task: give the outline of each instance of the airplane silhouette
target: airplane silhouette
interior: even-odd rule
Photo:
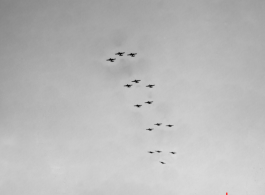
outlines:
[[[128,56],[135,57],[135,55],[138,53],[132,53],[128,54]]]
[[[139,104],[133,106],[139,107],[138,108],[142,106],[143,105],[137,105]]]
[[[110,58],[105,61],[115,62],[113,61],[117,58]]]
[[[114,55],[124,56],[122,55],[126,52],[119,52]]]
[[[152,131],[154,129],[149,128],[147,129],[146,130]]]
[[[138,82],[142,80],[140,80],[135,80],[131,82],[140,83]]]
[[[148,85],[145,87],[154,88],[152,87],[156,85],[149,85],[151,84]]]
[[[160,153],[162,151],[157,150],[156,152]]]
[[[151,154],[155,152],[149,151],[150,154],[151,152]]]
[[[126,84],[128,85],[124,85],[124,86],[129,88],[133,85]]]
[[[165,126],[171,127],[174,125],[167,125]]]
[[[161,164],[166,164],[164,162],[160,161]]]
[[[169,153],[175,154],[177,152],[171,152]]]
[[[146,101],[148,102],[144,102],[148,104],[152,104],[153,101]]]
[[[159,126],[163,123],[157,123],[155,125]]]

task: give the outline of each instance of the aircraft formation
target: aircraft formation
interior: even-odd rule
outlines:
[[[149,151],[148,153],[152,154],[156,152],[157,153],[162,153],[162,151],[158,150],[154,151]],[[145,130],[149,131],[153,131],[155,129],[151,128],[149,128]],[[163,125],[161,124],[163,123],[157,123],[153,125],[159,126]],[[172,152],[168,152],[174,155],[175,154],[177,153],[174,151],[170,151]],[[167,164],[165,162],[161,161],[159,162],[162,164]],[[172,125],[166,125],[164,126],[170,127],[174,126]]]
[[[154,151],[149,151],[147,152],[151,154],[158,153],[158,154],[161,153],[163,152],[161,150],[158,150]],[[163,125],[163,123],[159,122],[161,123],[156,122],[158,123],[153,124],[158,127],[162,127]],[[145,103],[151,105],[149,104],[153,104],[154,101],[149,101],[151,100],[144,102]],[[169,124],[163,126],[167,126],[165,127],[170,128],[174,126],[175,125]],[[142,107],[142,104],[138,104],[134,105],[135,107],[140,108]],[[136,80],[136,79],[130,82],[139,83],[140,83],[141,80]],[[150,84],[145,87],[153,88],[156,85],[152,85]],[[146,131],[150,131],[150,132],[154,130],[154,128],[147,128]],[[171,155],[175,155],[176,153],[175,151],[171,151],[169,152]],[[132,84],[128,84],[124,86],[127,87],[129,88],[132,87]],[[167,163],[163,161],[159,161],[160,163],[164,165],[165,164]]]
[[[122,56],[126,53],[124,52],[119,52],[115,53],[115,55]],[[135,57],[137,53],[130,53],[128,54],[126,55],[128,56]],[[105,61],[113,62],[117,59],[115,58],[110,58]],[[137,83],[137,82],[136,81],[136,83]]]
[[[140,79],[136,79],[130,82],[132,83],[130,84],[123,85],[125,86],[123,87],[129,88],[133,87],[134,84],[131,84],[133,83],[138,84],[142,81]],[[147,101],[142,104],[137,104],[133,106],[137,108],[138,109],[140,109],[144,104],[144,103],[150,105],[154,103],[154,101],[151,101],[149,100]],[[162,151],[160,150],[157,150],[153,151],[149,151],[147,152],[151,154],[158,153],[162,153]],[[144,87],[146,87],[151,89],[156,86],[154,85],[156,84],[149,84]],[[125,52],[118,52],[114,54],[116,55],[119,56],[124,56]],[[127,56],[135,57],[137,53],[128,53]],[[165,126],[160,122],[159,124],[158,121],[155,125],[158,127],[160,127]],[[105,61],[113,62],[117,59],[115,58],[110,58]],[[174,126],[175,125],[170,124],[166,124],[168,125],[164,125],[168,128],[168,127],[170,128]],[[154,128],[147,128],[146,131],[150,131],[150,132],[154,130]],[[176,153],[175,151],[171,151],[169,152],[171,155],[175,155]],[[166,164],[166,162],[162,161],[158,161],[162,164]]]

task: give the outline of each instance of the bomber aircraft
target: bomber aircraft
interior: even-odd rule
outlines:
[[[133,85],[126,84],[128,85],[124,85],[124,86],[129,88]]]
[[[131,82],[140,83],[138,82],[142,80],[140,80],[135,80]]]
[[[132,53],[128,54],[128,56],[135,57],[135,55],[138,53]]]
[[[146,101],[148,102],[144,102],[148,104],[152,104],[153,101]]]
[[[145,87],[154,88],[152,87],[156,85],[149,85],[151,84],[148,85]]]
[[[110,58],[105,61],[115,62],[113,61],[117,58]]]
[[[122,55],[126,52],[119,52],[114,55],[124,56]]]

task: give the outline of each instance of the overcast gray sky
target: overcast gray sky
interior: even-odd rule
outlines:
[[[225,195],[226,191],[230,195],[264,195],[265,191],[265,119],[265,76],[265,1],[259,0],[94,0],[1,0],[0,5],[0,180],[0,194],[7,195],[146,195]],[[141,79],[140,84],[135,84],[129,89],[122,86],[135,79]],[[162,122],[162,126],[150,132],[145,130],[157,122]],[[126,52],[125,56],[120,57],[113,55],[120,50]],[[148,154],[149,150],[162,150],[162,153]],[[112,63],[105,60],[110,57],[116,57],[116,61]],[[146,84],[155,84],[154,89],[145,88]],[[142,103],[148,100],[154,100],[153,104],[149,105]],[[131,52],[138,54],[133,58],[126,55]],[[172,128],[166,128],[164,124],[174,124]],[[132,105],[145,104],[139,109]],[[176,155],[170,155],[169,151],[176,151]],[[167,162],[163,166],[159,161]]]

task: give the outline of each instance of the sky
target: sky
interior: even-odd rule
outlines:
[[[137,195],[226,195],[263,195],[265,191],[265,130],[265,91],[264,87],[265,79],[265,2],[259,0],[71,0],[1,0],[0,6],[0,194],[11,195]],[[148,154],[148,152],[161,149],[161,153]],[[130,52],[137,53],[135,57],[126,56]],[[113,63],[105,60],[111,57],[116,59]],[[153,88],[146,88],[147,84],[156,84]],[[131,83],[135,79],[141,79],[138,84]],[[125,52],[124,56],[114,55],[119,52]],[[148,100],[154,101],[151,105],[144,104]],[[125,84],[134,84],[131,88],[124,87]],[[134,107],[135,104],[143,104],[141,108]],[[163,124],[157,128],[154,124],[158,122]],[[175,125],[169,129],[166,124]],[[175,150],[175,155],[168,153]],[[155,128],[146,132],[147,128]]]

